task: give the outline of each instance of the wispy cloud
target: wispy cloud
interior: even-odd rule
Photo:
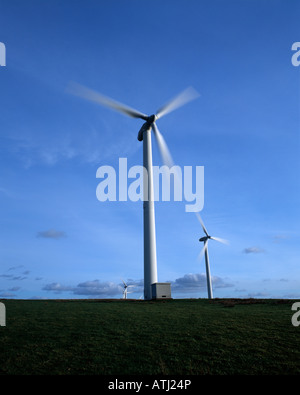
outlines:
[[[91,125],[78,126],[77,130],[72,130],[72,133],[58,130],[54,133],[50,132],[48,136],[45,131],[38,135],[33,134],[31,131],[26,131],[21,135],[11,135],[6,138],[8,142],[7,146],[11,153],[17,156],[22,162],[25,168],[30,168],[37,165],[54,166],[62,162],[72,160],[76,160],[85,164],[98,164],[101,157],[101,161],[106,160],[120,156],[129,156],[135,153],[141,146],[139,143],[133,144],[128,143],[128,134],[120,133],[118,139],[113,138],[115,131],[115,124],[109,125],[102,120],[101,125],[98,129]],[[136,133],[129,132],[129,139],[136,140]]]
[[[23,265],[19,265],[17,266],[13,266],[8,269],[8,271],[10,271],[18,269],[24,267]]]
[[[24,265],[19,265],[17,266],[13,266],[9,268],[8,268],[6,273],[0,274],[0,278],[2,278],[10,280],[24,280],[28,278],[26,276],[31,272],[28,270],[26,270],[22,273],[18,274],[13,272],[18,271],[18,269],[24,268]],[[7,272],[12,272],[8,274]]]
[[[50,229],[46,231],[40,231],[37,233],[37,237],[45,238],[56,239],[60,239],[66,237],[66,233],[62,231],[58,231],[54,229]]]
[[[259,247],[255,246],[251,247],[249,247],[244,249],[243,252],[247,254],[256,253],[264,253],[265,251],[265,250]]]
[[[273,239],[274,243],[278,244],[282,242],[282,240],[287,239],[287,236],[283,234],[280,234],[273,236]]]
[[[6,291],[1,291],[0,289],[0,297],[4,298],[8,298],[15,297],[16,295],[10,292]]]
[[[10,279],[12,280],[24,280],[28,278],[25,276],[15,276]]]
[[[250,293],[244,297],[248,298],[265,298],[269,296],[271,296],[267,293],[261,292],[258,292],[254,293]]]

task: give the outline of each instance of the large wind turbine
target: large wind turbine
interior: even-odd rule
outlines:
[[[192,88],[188,88],[163,106],[154,114],[149,116],[99,93],[73,82],[70,86],[69,91],[74,94],[83,98],[97,103],[113,109],[133,118],[139,118],[145,121],[138,133],[138,140],[143,142],[143,165],[148,174],[148,181],[146,186],[144,182],[144,194],[147,190],[147,195],[144,199],[143,207],[144,211],[144,297],[146,301],[152,299],[152,293],[151,284],[157,283],[157,269],[156,246],[155,218],[154,205],[153,175],[152,164],[152,156],[151,129],[156,139],[163,162],[170,167],[173,163],[172,159],[165,141],[158,129],[155,122],[158,119],[199,96],[197,92]]]
[[[208,298],[211,299],[213,298],[213,294],[211,281],[210,268],[209,262],[208,247],[208,240],[210,239],[218,241],[224,244],[228,244],[228,241],[220,238],[211,236],[209,235],[201,217],[199,213],[196,213],[198,219],[201,224],[203,230],[205,234],[205,236],[200,238],[199,241],[204,242],[204,245],[202,251],[201,249],[200,257],[202,257],[204,253],[205,255],[206,272],[207,284]]]

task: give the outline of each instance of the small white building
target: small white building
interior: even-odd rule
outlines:
[[[0,326],[6,326],[6,308],[4,304],[2,303],[0,303]]]
[[[152,291],[152,299],[171,299],[171,284],[169,283],[153,283],[152,285],[151,283]]]

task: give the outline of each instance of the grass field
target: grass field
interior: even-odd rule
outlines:
[[[300,327],[294,327],[291,322],[293,301],[286,300],[226,299],[217,299],[210,301],[203,299],[177,299],[152,302],[113,300],[2,300],[6,307],[6,326],[0,327],[0,373],[6,375],[20,374],[24,375],[41,374],[66,375],[70,374],[111,375],[127,374],[134,375],[222,375],[245,374],[261,375],[300,374],[300,350],[299,343]]]

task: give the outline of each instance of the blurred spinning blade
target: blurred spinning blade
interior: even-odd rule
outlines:
[[[204,243],[204,245],[200,252],[198,256],[198,259],[201,260],[203,258],[204,254],[208,247],[208,241],[207,239]]]
[[[148,116],[134,109],[112,99],[97,92],[79,84],[74,82],[69,84],[67,91],[72,94],[93,102],[97,103],[125,114],[131,117],[147,120]]]
[[[209,235],[204,224],[202,219],[199,213],[197,212],[195,213],[201,225],[203,230],[207,237],[209,237]]]
[[[169,168],[173,166],[174,164],[173,160],[167,145],[164,138],[158,129],[155,123],[155,121],[152,125],[152,128],[154,133],[162,161],[165,165],[169,167]]]
[[[157,111],[156,116],[157,119],[171,112],[189,102],[195,99],[200,96],[198,92],[193,88],[189,87],[182,92],[178,95],[169,101],[164,105]]]
[[[223,239],[221,238],[215,237],[211,237],[211,239],[218,241],[224,244],[228,244],[227,245],[229,244],[228,240]]]

